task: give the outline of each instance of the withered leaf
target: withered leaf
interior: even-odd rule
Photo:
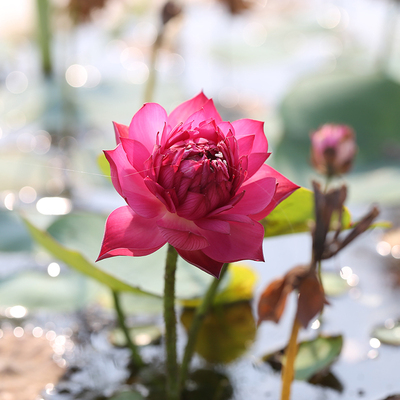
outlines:
[[[299,288],[299,292],[298,305],[296,317],[305,329],[311,320],[318,314],[321,312],[326,302],[323,288],[318,279],[316,275],[312,272],[303,279],[300,284]]]
[[[301,266],[297,266],[287,272],[287,273],[284,277],[274,280],[263,292],[259,301],[258,310],[259,323],[262,321],[271,321],[278,323],[283,313],[286,303],[287,297],[294,289],[298,288],[301,281],[308,273],[308,267]]]
[[[258,313],[259,323],[262,321],[274,321],[275,323],[279,322],[285,307],[287,296],[291,292],[292,288],[287,286],[286,281],[284,276],[270,283],[267,287],[262,294],[258,304]]]

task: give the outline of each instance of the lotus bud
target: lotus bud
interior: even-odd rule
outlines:
[[[346,125],[325,124],[311,135],[311,142],[312,146],[311,153],[311,162],[316,170],[330,177],[336,175],[340,175],[349,171],[352,165],[354,157],[357,151],[355,139],[355,134],[352,128]]]

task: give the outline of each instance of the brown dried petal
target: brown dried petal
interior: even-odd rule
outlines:
[[[323,307],[326,302],[323,288],[315,274],[312,273],[305,277],[300,284],[299,291],[298,305],[296,317],[305,329],[311,320],[319,313],[322,311]]]
[[[288,271],[284,277],[274,280],[265,290],[261,296],[258,306],[258,312],[259,322],[269,320],[278,323],[283,313],[286,303],[287,297],[294,289],[298,288],[302,280],[309,272],[309,267],[301,266],[297,266]]]
[[[286,301],[288,294],[292,291],[292,287],[287,285],[285,277],[282,277],[270,283],[270,284],[265,290],[262,294],[258,304],[258,313],[259,323],[262,321],[267,321],[269,320],[278,323],[281,317],[285,307]]]

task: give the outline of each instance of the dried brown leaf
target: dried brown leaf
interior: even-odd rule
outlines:
[[[301,281],[299,288],[299,292],[298,305],[296,317],[305,329],[308,325],[315,316],[321,312],[326,302],[323,288],[318,279],[315,273],[311,273]]]
[[[282,277],[270,283],[267,287],[262,294],[258,304],[258,313],[259,323],[262,321],[272,321],[278,323],[281,317],[285,307],[286,301],[288,295],[291,291],[292,287],[287,285],[285,277]]]

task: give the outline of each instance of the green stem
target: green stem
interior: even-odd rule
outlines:
[[[176,340],[177,342],[176,325],[175,302],[175,275],[177,264],[177,259],[178,255],[174,247],[170,245],[168,245],[165,273],[164,300],[165,341],[166,355],[166,400],[179,400],[178,381],[177,379],[179,371],[177,360]]]
[[[114,301],[114,306],[116,310],[118,318],[119,325],[123,332],[128,346],[131,349],[132,359],[136,367],[140,368],[145,364],[139,354],[137,347],[133,342],[130,336],[129,331],[125,323],[125,317],[121,307],[120,301],[119,292],[113,290],[112,292]]]
[[[39,29],[38,36],[39,44],[41,52],[42,64],[42,69],[45,76],[51,76],[52,72],[52,68],[51,53],[50,47],[51,39],[49,11],[49,4],[48,0],[37,0],[37,5],[38,25]]]
[[[227,270],[229,264],[224,264],[221,271],[219,279],[214,279],[208,289],[202,300],[201,304],[197,307],[196,312],[189,330],[187,343],[185,349],[179,379],[179,388],[180,392],[184,389],[184,385],[187,378],[189,366],[195,349],[195,346],[200,328],[204,319],[207,314],[214,299],[219,285]]]
[[[286,361],[282,371],[282,385],[281,400],[290,400],[291,385],[294,378],[294,365],[298,349],[297,340],[298,333],[300,328],[300,324],[296,317],[295,317],[289,342],[285,352]]]
[[[159,49],[160,49],[163,41],[164,31],[164,26],[161,26],[155,42],[154,43],[151,52],[149,67],[149,76],[145,87],[144,98],[144,102],[150,102],[153,100],[155,84],[156,84],[156,76],[157,74],[155,66]]]

